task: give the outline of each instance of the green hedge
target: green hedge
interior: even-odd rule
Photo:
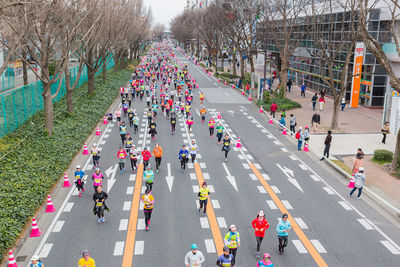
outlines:
[[[223,73],[219,73],[214,76],[216,76],[225,80],[228,80],[237,79],[241,76],[233,75],[232,73],[228,73],[224,72]]]
[[[0,167],[0,256],[0,263],[6,251],[13,246],[37,209],[41,206],[46,196],[68,167],[72,158],[81,148],[83,144],[95,126],[101,119],[118,94],[118,88],[127,82],[131,75],[131,70],[122,70],[117,72],[109,71],[106,84],[101,82],[101,77],[96,78],[95,88],[95,95],[87,96],[87,88],[86,84],[75,90],[74,95],[74,114],[70,114],[66,111],[62,112],[66,106],[65,98],[54,105],[55,114],[62,113],[54,120],[54,133],[50,139],[42,127],[44,120],[44,112],[39,112],[14,132],[0,139],[0,156],[7,152],[13,145],[21,141],[24,137],[28,136],[25,141],[2,160]]]
[[[375,150],[374,153],[373,160],[380,163],[391,163],[393,160],[393,153],[390,151],[382,149],[378,149],[380,150]]]
[[[269,111],[271,105],[274,101],[276,103],[278,107],[278,111],[294,109],[295,108],[301,108],[301,104],[287,98],[284,98],[283,93],[284,88],[279,89],[270,91],[265,91],[263,97],[263,101],[262,105],[264,109]]]

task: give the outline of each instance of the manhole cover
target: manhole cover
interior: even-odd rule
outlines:
[[[17,262],[24,262],[28,256],[24,255],[26,256],[17,256],[16,259]]]

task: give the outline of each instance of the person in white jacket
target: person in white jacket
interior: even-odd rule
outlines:
[[[191,247],[191,251],[190,251],[185,255],[185,259],[184,259],[186,267],[192,267],[196,266],[197,267],[201,267],[201,263],[203,263],[205,262],[205,258],[202,252],[200,251],[198,251],[197,246],[196,244],[192,244]]]
[[[189,148],[189,152],[191,156],[192,163],[194,163],[196,159],[197,149],[198,151],[198,145],[197,145],[195,140],[193,138]]]

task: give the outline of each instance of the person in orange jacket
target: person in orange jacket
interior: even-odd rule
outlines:
[[[252,221],[252,225],[255,231],[255,235],[257,243],[257,259],[260,259],[260,249],[262,241],[265,235],[265,231],[269,228],[269,224],[267,220],[265,218],[264,212],[261,210],[260,210],[256,218]]]
[[[156,172],[159,172],[159,168],[161,163],[162,158],[163,150],[159,145],[160,144],[156,143],[155,148],[153,150],[153,155],[155,155]]]

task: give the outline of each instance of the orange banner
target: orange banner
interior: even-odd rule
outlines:
[[[361,76],[363,60],[364,52],[365,48],[364,47],[364,43],[358,42],[360,43],[356,43],[354,55],[354,64],[353,73],[352,86],[350,103],[350,107],[358,107],[360,92]]]

